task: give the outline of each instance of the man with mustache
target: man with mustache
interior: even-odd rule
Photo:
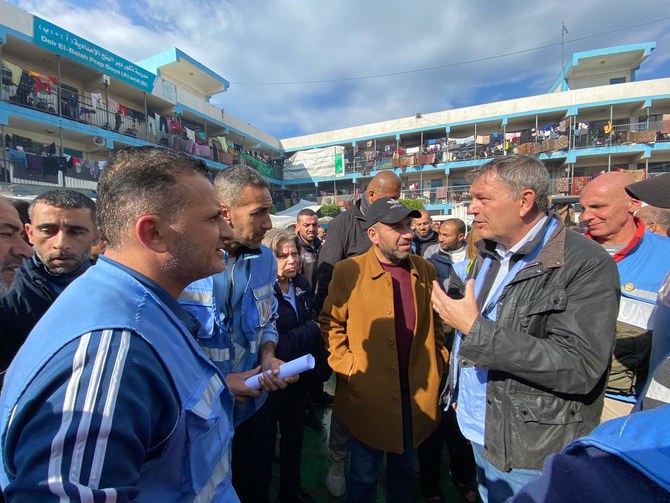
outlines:
[[[17,211],[7,199],[0,197],[0,294],[4,295],[12,288],[16,275],[16,270],[20,267],[22,260],[32,256],[33,251],[30,247],[22,238],[23,227]],[[2,341],[0,345],[0,382],[13,357],[18,349],[5,330],[4,321],[0,326],[0,337]]]
[[[16,275],[16,271],[21,265],[22,259],[32,257],[33,251],[23,240],[22,235],[23,226],[17,211],[13,206],[12,203],[5,198],[0,196],[0,294],[4,295],[10,290],[14,282]]]
[[[439,421],[438,397],[441,373],[448,353],[444,346],[444,335],[441,323],[430,307],[431,284],[436,278],[435,268],[424,259],[412,253],[411,219],[420,217],[420,212],[404,207],[396,198],[382,197],[366,208],[367,235],[372,245],[366,253],[338,262],[335,266],[327,297],[319,319],[322,333],[330,352],[329,363],[338,376],[333,412],[351,434],[348,502],[374,502],[378,476],[385,453],[387,458],[387,502],[404,502],[412,500],[415,475],[414,470],[415,448],[433,433]]]
[[[90,260],[91,248],[98,238],[98,232],[95,223],[95,202],[88,197],[76,191],[65,189],[58,189],[43,193],[34,199],[29,207],[30,222],[24,226],[30,243],[34,245],[35,255],[31,257],[27,255],[20,266],[13,286],[9,292],[0,299],[0,319],[7,337],[3,341],[4,350],[11,346],[14,354],[27,337],[31,330],[65,288],[88,269],[93,264]]]
[[[224,243],[226,267],[225,271],[195,282],[186,287],[179,299],[180,304],[201,323],[197,339],[203,352],[214,362],[225,377],[226,383],[236,399],[234,414],[235,434],[232,446],[232,462],[233,484],[241,502],[259,503],[268,502],[271,479],[271,460],[268,445],[269,426],[267,409],[264,405],[268,392],[284,389],[289,383],[297,381],[296,377],[282,379],[277,376],[279,365],[284,363],[274,356],[278,335],[275,322],[277,316],[277,301],[274,295],[274,286],[277,276],[277,263],[271,250],[261,244],[266,232],[272,228],[270,213],[272,202],[268,184],[262,176],[251,167],[236,165],[220,172],[215,179],[214,184],[224,217],[232,229],[232,235]],[[261,371],[272,371],[259,379],[260,390],[249,388],[243,380]]]

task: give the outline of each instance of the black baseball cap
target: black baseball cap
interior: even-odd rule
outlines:
[[[409,216],[413,218],[421,218],[421,213],[417,210],[412,210],[408,208],[395,198],[387,197],[377,199],[367,208],[365,214],[367,226],[369,227],[378,222],[391,225],[396,224]]]
[[[626,192],[635,199],[640,200],[652,206],[662,208],[670,208],[670,173],[657,176],[638,182],[626,186]]]

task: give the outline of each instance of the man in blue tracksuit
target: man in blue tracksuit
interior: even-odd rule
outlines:
[[[652,337],[653,312],[663,280],[670,269],[670,262],[667,257],[670,252],[670,239],[647,231],[642,221],[634,217],[633,213],[640,207],[641,201],[631,198],[624,189],[635,180],[624,172],[609,172],[598,176],[585,186],[580,196],[580,203],[583,209],[579,220],[586,224],[586,235],[603,246],[617,263],[621,287],[621,301],[617,321],[617,340],[614,352],[603,413],[603,421],[628,414],[644,386],[649,368],[649,359]]]
[[[203,350],[225,375],[228,386],[236,398],[235,417],[235,436],[233,444],[233,484],[242,502],[262,503],[268,501],[268,491],[271,482],[268,415],[264,405],[266,392],[284,388],[297,378],[281,379],[276,376],[281,361],[275,357],[275,349],[278,338],[275,322],[277,315],[277,302],[273,292],[277,276],[276,260],[270,250],[261,244],[264,235],[272,226],[269,211],[273,204],[267,183],[255,170],[245,166],[234,166],[219,173],[215,181],[215,188],[226,218],[233,230],[233,237],[224,244],[227,266],[224,272],[189,285],[180,297],[180,303],[202,324],[197,339]],[[272,371],[260,378],[261,390],[253,390],[244,384],[244,379],[262,371]]]
[[[204,167],[185,154],[147,146],[120,151],[105,169],[98,186],[98,218],[108,244],[104,258],[73,282],[58,298],[34,328],[7,373],[0,402],[0,435],[2,462],[0,478],[7,501],[175,501],[238,502],[231,480],[232,398],[222,373],[196,345],[197,323],[176,301],[184,287],[193,281],[224,270],[222,245],[232,234]]]

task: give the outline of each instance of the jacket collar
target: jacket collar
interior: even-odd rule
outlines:
[[[432,229],[428,236],[424,237],[421,237],[415,230],[413,239],[415,242],[419,242],[424,243],[432,241],[438,238],[438,234],[433,230]]]
[[[321,246],[321,241],[318,237],[314,237],[313,242],[312,244],[307,243],[302,237],[300,233],[296,233],[299,241],[299,244],[303,247],[307,249],[316,253],[319,249]]]
[[[567,229],[561,219],[556,216],[554,212],[549,212],[549,217],[541,229],[535,237],[521,247],[514,255],[516,257],[524,256],[529,253],[541,242],[552,219],[558,220],[558,226],[544,248],[540,252],[536,260],[543,265],[545,269],[560,267],[565,264],[565,238]],[[495,250],[497,242],[489,240],[482,240],[476,244],[480,251],[480,255],[487,256],[491,256],[494,260],[499,261],[499,256]]]

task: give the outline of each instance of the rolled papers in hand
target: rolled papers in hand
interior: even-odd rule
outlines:
[[[279,367],[279,372],[278,377],[282,379],[295,376],[303,372],[314,368],[315,364],[315,359],[310,353],[303,356],[282,364]],[[248,378],[244,381],[245,385],[252,389],[256,390],[260,389],[261,386],[258,379],[263,373],[260,373]],[[264,373],[270,374],[272,370],[268,370]]]

